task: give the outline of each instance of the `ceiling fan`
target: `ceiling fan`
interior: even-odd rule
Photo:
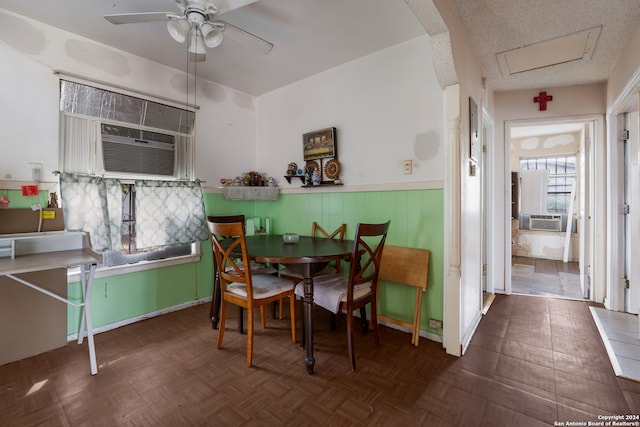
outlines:
[[[177,14],[170,12],[148,12],[104,15],[105,19],[114,24],[124,24],[167,21],[167,29],[172,38],[180,43],[187,42],[190,61],[201,62],[206,59],[206,51],[205,47],[214,48],[220,45],[225,35],[264,54],[268,53],[273,49],[273,44],[259,37],[229,23],[215,18],[219,15],[239,7],[255,2],[257,0],[217,0],[214,4],[214,0],[175,0],[182,14]]]

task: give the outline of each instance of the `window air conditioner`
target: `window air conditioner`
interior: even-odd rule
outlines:
[[[175,136],[171,135],[103,123],[101,127],[103,163],[105,172],[111,172],[133,174],[146,174],[166,176],[175,176]]]
[[[562,215],[531,215],[529,222],[529,229],[539,231],[562,231]]]

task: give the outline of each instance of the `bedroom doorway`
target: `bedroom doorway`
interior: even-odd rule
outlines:
[[[590,258],[588,246],[590,219],[587,214],[590,201],[589,156],[594,123],[589,121],[557,121],[511,125],[510,130],[510,163],[512,180],[511,259],[511,292],[516,293],[574,299],[588,299],[590,295],[589,265],[585,260]]]

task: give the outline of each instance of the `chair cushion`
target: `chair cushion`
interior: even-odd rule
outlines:
[[[278,271],[273,267],[266,266],[265,264],[254,262],[256,261],[250,261],[250,265],[252,274],[273,274]],[[244,270],[244,267],[242,261],[237,262],[238,267]],[[225,270],[226,272],[233,270],[229,265]]]
[[[254,299],[263,299],[289,291],[293,290],[293,283],[289,280],[280,278],[275,276],[259,274],[257,275],[252,275],[253,293]],[[246,285],[243,283],[232,283],[227,286],[227,291],[245,298],[247,297]]]
[[[335,272],[334,274],[314,278],[314,304],[318,305],[334,313],[338,313],[341,302],[346,302],[347,298],[347,293],[348,277]],[[371,282],[360,284],[354,288],[354,300],[357,300],[367,295],[371,292]],[[304,282],[300,282],[296,285],[295,292],[297,296],[304,296]]]
[[[296,278],[303,279],[303,275],[297,271],[293,269],[287,268],[282,269],[278,272],[282,276],[287,276]],[[331,274],[336,273],[336,268],[331,266],[327,266],[313,276],[313,278],[317,277]]]

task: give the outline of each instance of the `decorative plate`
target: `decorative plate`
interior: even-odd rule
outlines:
[[[306,168],[317,169],[318,169],[319,171],[320,167],[317,161],[313,161],[307,161],[306,164]]]
[[[338,177],[339,171],[339,164],[337,160],[333,159],[328,161],[325,165],[324,170],[326,176],[330,179],[335,179]]]

